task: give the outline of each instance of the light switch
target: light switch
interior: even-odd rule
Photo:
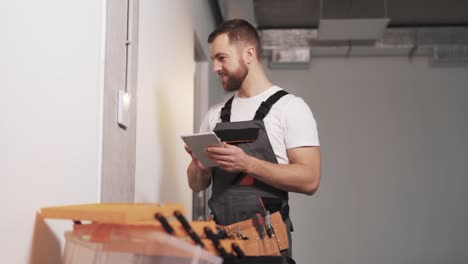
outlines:
[[[129,94],[123,90],[119,90],[118,97],[118,124],[121,128],[125,129],[128,127],[129,121],[129,111],[131,98]]]

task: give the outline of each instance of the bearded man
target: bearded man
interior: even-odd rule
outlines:
[[[285,257],[292,257],[291,231],[292,225],[289,214],[288,191],[310,195],[315,193],[319,185],[321,172],[320,149],[316,122],[308,105],[300,98],[271,83],[264,72],[261,62],[260,39],[256,29],[246,21],[237,19],[224,22],[210,34],[208,40],[214,72],[220,77],[225,92],[236,92],[231,98],[210,108],[201,125],[200,132],[214,131],[223,142],[224,147],[207,147],[206,155],[216,163],[217,167],[207,168],[186,148],[193,158],[187,170],[189,186],[195,192],[203,191],[212,184],[212,195],[208,203],[214,219],[225,235],[243,242],[248,255],[281,255]]]

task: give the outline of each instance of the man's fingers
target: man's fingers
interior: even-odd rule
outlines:
[[[187,153],[191,155],[193,161],[198,168],[205,170],[208,168],[206,167],[194,156],[192,152],[187,146],[186,144],[184,147]]]
[[[184,147],[187,153],[191,155],[192,153],[190,149],[189,149],[187,145],[184,146]]]
[[[233,160],[233,158],[231,156],[227,155],[221,155],[212,153],[208,153],[208,157],[213,160],[217,161],[232,162]]]
[[[233,150],[233,149],[222,147],[209,147],[205,150],[209,153],[212,153],[222,155],[232,155],[234,153]]]

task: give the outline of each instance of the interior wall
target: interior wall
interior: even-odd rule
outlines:
[[[468,164],[466,160],[468,153],[468,110],[467,97],[468,69],[455,67],[437,68],[429,67],[426,58],[416,58],[410,63],[406,57],[362,57],[358,58],[313,58],[310,69],[296,70],[267,70],[268,75],[274,83],[303,98],[308,102],[317,120],[322,153],[322,181],[318,192],[312,197],[295,194],[291,195],[291,214],[295,229],[293,236],[293,253],[298,263],[317,263],[352,264],[375,263],[384,264],[407,263],[468,263],[468,195],[466,191]]]
[[[178,0],[153,1],[149,0],[140,0],[140,6],[139,53],[137,131],[135,201],[140,202],[182,202],[187,209],[187,217],[191,218],[192,198],[192,193],[188,186],[186,175],[186,169],[190,161],[190,157],[185,151],[180,135],[193,132],[194,106],[194,78],[195,70],[194,47],[194,31],[201,40],[206,39],[214,25],[208,1],[197,2]],[[207,46],[203,46],[203,50],[207,50]]]
[[[102,173],[101,196],[101,202],[133,202],[135,195],[135,160],[136,138],[137,81],[138,35],[138,0],[114,0],[107,3],[106,9],[106,20],[104,92],[103,123]],[[126,91],[130,97],[127,127],[124,129],[118,126],[119,91]],[[130,44],[126,46],[127,38],[127,33]]]
[[[61,249],[63,245],[64,231],[72,228],[71,221],[43,220],[36,214],[41,207],[69,204],[99,202],[100,154],[102,123],[101,111],[102,107],[103,38],[104,2],[95,0],[75,1],[50,0],[46,1],[4,1],[0,10],[0,26],[2,34],[0,48],[3,52],[0,63],[2,102],[0,106],[0,168],[2,180],[2,190],[0,194],[2,216],[0,228],[0,259],[5,263],[61,263]]]

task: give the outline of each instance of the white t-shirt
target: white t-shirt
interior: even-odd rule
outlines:
[[[320,146],[319,142],[316,122],[310,109],[303,99],[288,93],[275,103],[264,119],[265,128],[279,164],[285,164],[289,163],[287,153],[287,149],[306,146]],[[231,110],[231,122],[252,120],[260,104],[282,88],[274,86],[255,96],[248,98],[239,98],[236,92],[233,100]],[[221,109],[227,100],[210,108],[203,121],[200,128],[200,132],[208,132],[213,131],[217,123],[221,122],[220,115]]]

